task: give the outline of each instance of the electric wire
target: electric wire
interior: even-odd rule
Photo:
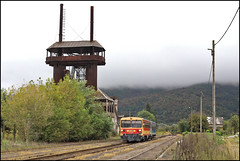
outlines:
[[[89,24],[87,24],[83,31],[78,35],[82,35],[86,30],[87,29],[89,28]],[[73,39],[75,40],[80,36],[77,36]]]
[[[83,38],[75,31],[71,25],[67,22],[67,24],[75,33],[76,35],[77,33],[78,37],[80,37],[83,41]]]
[[[89,23],[88,23],[82,32],[82,33],[79,34],[81,35],[85,32],[88,27],[89,29],[90,24],[89,26]]]
[[[239,9],[239,6],[232,20],[227,29],[220,39],[215,45],[217,45],[221,40],[224,36],[230,27],[233,21],[234,20],[237,13]]]
[[[213,68],[213,64],[212,62],[210,72],[209,76],[208,83],[209,84],[211,76],[212,68]]]

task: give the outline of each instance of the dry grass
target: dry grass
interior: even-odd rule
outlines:
[[[173,159],[178,160],[239,160],[239,153],[238,155],[239,148],[239,140],[237,143],[234,139],[231,144],[231,140],[227,139],[223,139],[223,138],[218,136],[214,137],[210,134],[201,134],[203,135],[197,134],[190,134],[188,135],[183,137],[181,142],[178,142],[177,145],[173,158]]]
[[[7,140],[3,139],[2,141],[1,139],[1,152],[12,151],[21,150],[30,149],[44,147],[50,147],[56,144],[53,143],[49,144],[47,143],[43,143],[31,142],[27,143],[22,141],[17,141],[15,142],[11,140]]]
[[[1,137],[1,152],[12,151],[23,150],[37,148],[45,147],[49,147],[58,146],[60,144],[65,144],[63,143],[56,143],[38,142],[29,142],[27,143],[17,138],[15,142],[13,140],[13,136],[7,135],[5,135],[7,139],[2,139]],[[107,139],[97,140],[86,141],[82,141],[82,143],[87,142],[91,143],[97,142],[95,143],[102,141],[114,141],[121,140],[120,136],[114,136]]]

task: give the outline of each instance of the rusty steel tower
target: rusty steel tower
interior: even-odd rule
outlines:
[[[90,15],[90,41],[62,41],[63,31],[63,4],[60,4],[60,13],[59,36],[59,42],[56,42],[50,46],[47,50],[46,64],[48,64],[53,67],[53,76],[55,83],[57,83],[64,78],[65,74],[69,74],[71,78],[76,78],[79,80],[87,80],[86,86],[94,86],[95,90],[97,90],[97,65],[105,65],[105,49],[95,40],[93,40],[93,30],[94,8],[95,7],[91,6]],[[70,66],[71,70],[66,70],[66,66]]]

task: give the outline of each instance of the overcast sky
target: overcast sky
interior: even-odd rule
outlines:
[[[199,83],[208,82],[210,72],[212,57],[209,48],[212,48],[212,40],[218,41],[226,30],[232,19],[239,5],[239,1],[215,1],[211,2],[205,1],[175,2],[164,2],[158,1],[154,2],[140,1],[128,2],[124,1],[110,2],[106,1],[102,2],[87,1],[57,2],[40,1],[24,2],[9,2],[5,1],[1,3],[1,88],[7,88],[13,85],[18,86],[31,80],[35,81],[40,77],[44,80],[53,77],[53,67],[45,64],[46,56],[46,49],[51,45],[58,40],[60,3],[63,3],[66,10],[66,26],[65,41],[90,40],[90,6],[94,6],[94,40],[97,40],[106,50],[106,66],[98,66],[98,87],[103,88],[123,86],[134,87],[160,87],[185,86]],[[216,45],[216,82],[223,83],[235,83],[239,84],[239,11],[225,37]]]

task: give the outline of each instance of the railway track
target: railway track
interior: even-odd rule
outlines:
[[[77,156],[79,156],[89,154],[98,153],[103,151],[110,150],[115,148],[119,148],[128,146],[133,145],[128,143],[122,142],[124,143],[115,144],[107,146],[100,147],[87,149],[76,151],[64,153],[51,155],[45,156],[40,156],[29,159],[25,159],[28,160],[61,160],[73,158]],[[157,139],[162,138],[170,135],[163,135],[165,136],[161,136],[155,139]],[[153,140],[155,140],[154,138]]]
[[[168,147],[174,143],[174,141],[173,140],[174,140],[178,137],[174,136],[169,139],[165,140],[166,141],[159,143],[161,144],[154,145],[153,147],[146,149],[145,150],[140,152],[135,155],[128,158],[125,160],[142,160],[143,158],[142,156],[146,155],[146,153],[150,152],[157,148],[166,144],[167,144],[167,147]],[[166,150],[168,149],[166,148],[167,149],[162,149],[162,150],[158,152],[157,157],[155,154],[155,158],[150,159],[153,160],[151,159],[156,159]],[[146,159],[145,157],[144,160]],[[171,141],[172,141],[173,141],[172,143]]]
[[[76,142],[62,143],[58,143],[51,145],[47,145],[47,144],[44,146],[40,147],[36,147],[28,149],[13,150],[9,151],[4,151],[0,153],[2,154],[14,152],[17,152],[35,150],[45,149],[51,147],[51,148],[56,147],[65,147],[77,145],[85,145],[95,143],[91,141],[85,141],[83,142]],[[108,139],[110,140],[105,141],[107,140],[102,140],[96,141],[96,143],[111,142],[116,140],[112,140]]]
[[[45,156],[38,156],[33,158],[27,159],[25,160],[62,160],[76,157],[76,156],[89,154],[96,153],[107,150],[109,150],[113,149],[117,147],[121,147],[128,146],[128,144],[126,143],[119,143],[121,144],[116,144],[100,147],[93,148],[81,150],[70,152],[58,154],[51,155]]]
[[[4,160],[30,160],[39,157],[49,156],[51,155],[65,153],[76,151],[84,150],[85,149],[89,149],[90,147],[94,148],[98,147],[102,147],[110,145],[113,145],[121,143],[120,139],[119,141],[115,141],[111,142],[107,141],[108,142],[86,143],[67,143],[65,146],[64,144],[57,147],[56,146],[50,147],[33,148],[31,149],[17,151],[7,152],[1,153],[1,159]]]
[[[132,145],[134,144],[123,142],[119,143],[118,141],[118,143],[107,145],[101,145],[97,147],[91,148],[80,148],[74,146],[80,144],[71,144],[64,147],[67,147],[67,149],[61,149],[57,150],[57,153],[53,151],[53,152],[48,149],[47,147],[45,152],[38,151],[33,151],[35,152],[31,153],[31,150],[29,150],[21,152],[20,153],[19,155],[7,157],[3,157],[1,156],[2,159],[7,160],[61,160],[73,158],[77,156],[80,156],[88,154],[92,154],[107,151],[105,150],[110,150],[115,148],[119,148]],[[163,135],[165,136],[160,136],[153,139],[153,141],[161,138],[169,136],[170,135]],[[96,143],[95,146],[97,145]]]

